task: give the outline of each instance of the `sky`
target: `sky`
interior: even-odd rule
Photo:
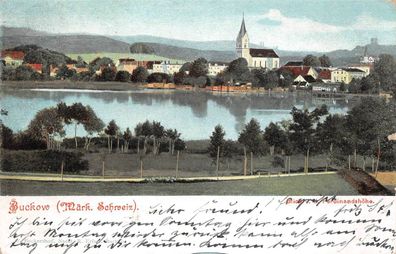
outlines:
[[[358,45],[364,45],[368,43],[371,37],[377,37],[380,44],[396,44],[396,1],[384,0],[273,0],[139,0],[0,0],[1,23],[6,26],[21,27],[26,27],[53,33],[76,33],[110,35],[150,35],[177,39],[199,41],[228,40],[235,40],[239,30],[243,12],[249,37],[251,42],[278,49],[290,50],[327,51],[338,49],[351,49]]]

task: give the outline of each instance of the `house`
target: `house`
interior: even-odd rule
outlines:
[[[374,67],[372,64],[352,64],[347,66],[349,67],[347,68],[354,68],[359,69],[365,72],[367,77],[370,74]]]
[[[209,62],[208,65],[208,75],[211,76],[215,76],[225,71],[228,66],[228,64],[223,62]]]
[[[331,70],[327,69],[320,69],[318,74],[318,78],[316,79],[323,81],[321,82],[327,83],[331,82]]]
[[[42,69],[43,65],[38,63],[27,63],[29,64],[25,64],[25,66],[29,66],[30,67],[35,71],[39,73],[42,73]]]
[[[178,73],[181,68],[183,64],[178,62],[164,61],[160,62],[157,62],[153,63],[152,71],[155,72],[163,73],[171,75]]]
[[[127,71],[132,74],[133,70],[134,70],[138,67],[142,67],[146,68],[148,72],[151,72],[153,68],[154,63],[158,63],[159,62],[149,61],[138,61],[132,58],[121,58],[120,60],[119,58],[116,64],[117,71]]]
[[[130,73],[132,73],[134,69],[136,69],[138,66],[138,64],[136,60],[132,58],[121,58],[120,60],[119,58],[116,64],[116,67],[118,71],[126,71]]]
[[[362,79],[362,78],[367,76],[368,75],[365,71],[358,68],[344,68],[344,70],[348,72],[351,82],[353,78],[354,79]]]
[[[310,75],[316,79],[318,78],[318,74],[316,70],[313,67],[309,66],[303,66],[305,65],[297,66],[286,66],[286,65],[281,67],[281,70],[287,70],[291,72],[294,78],[297,78],[299,75],[304,76]]]
[[[342,83],[349,84],[351,80],[349,76],[348,72],[341,68],[339,68],[331,70],[331,82],[334,83]]]
[[[258,68],[275,69],[279,68],[279,57],[273,49],[269,49],[249,48],[249,39],[246,28],[244,19],[243,17],[241,26],[236,41],[236,53],[238,58],[244,58],[247,60],[249,68]]]
[[[367,76],[369,74],[363,70],[356,68],[339,68],[331,71],[331,82],[336,82],[340,83],[342,82],[346,84],[348,84],[354,79],[360,79]]]
[[[311,84],[316,82],[316,80],[313,76],[309,75],[303,75],[305,76],[299,75],[294,80],[294,85],[296,85],[302,87],[308,88]]]
[[[1,51],[1,58],[3,62],[4,62],[6,66],[17,67],[21,65],[22,65],[24,58],[25,54],[23,51],[19,51],[3,50],[5,51]]]

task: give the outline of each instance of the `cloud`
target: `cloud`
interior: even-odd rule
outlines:
[[[368,36],[374,36],[378,33],[384,32],[395,33],[396,29],[396,22],[386,20],[378,19],[364,13],[358,16],[352,23],[343,25],[336,25],[320,22],[304,17],[291,17],[285,16],[279,9],[271,9],[262,15],[258,15],[251,18],[256,25],[250,28],[248,26],[249,35],[251,35],[251,41],[256,42],[263,42],[266,47],[278,47],[282,49],[325,51],[343,48],[350,48],[356,45],[357,43],[368,42]]]

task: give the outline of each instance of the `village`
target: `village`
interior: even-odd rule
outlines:
[[[248,35],[244,19],[243,20],[236,41],[236,59],[230,63],[209,61],[200,58],[192,62],[180,60],[168,60],[156,61],[141,59],[137,60],[133,58],[119,58],[115,61],[106,57],[98,57],[87,63],[83,58],[73,59],[68,57],[59,64],[48,63],[39,57],[24,57],[33,53],[29,45],[13,49],[6,49],[1,51],[1,61],[3,65],[2,80],[62,80],[69,79],[75,81],[115,81],[140,83],[144,87],[150,89],[171,89],[190,90],[200,88],[208,91],[221,92],[256,92],[265,91],[280,92],[300,90],[312,91],[314,93],[360,93],[358,88],[349,88],[373,72],[375,63],[380,60],[378,56],[369,56],[366,49],[359,62],[342,66],[332,66],[329,58],[325,55],[318,57],[311,55],[297,61],[290,61],[281,66],[281,59],[273,49],[250,48]],[[375,90],[377,94],[381,93],[379,82],[373,82],[370,94]],[[371,38],[371,45],[378,44],[377,38]],[[18,75],[18,67],[22,73]]]

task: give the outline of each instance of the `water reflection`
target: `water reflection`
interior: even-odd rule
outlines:
[[[246,122],[253,117],[257,118],[263,127],[267,125],[272,121],[278,121],[290,118],[290,110],[293,106],[312,109],[323,104],[327,105],[331,113],[344,113],[355,104],[357,100],[349,99],[320,98],[312,97],[309,93],[279,94],[219,94],[203,92],[143,90],[120,92],[79,91],[61,90],[54,91],[26,90],[4,90],[0,91],[2,107],[9,111],[9,115],[2,120],[15,131],[24,129],[37,111],[45,107],[52,106],[63,100],[67,103],[79,102],[90,105],[106,123],[114,118],[122,129],[133,127],[139,122],[147,119],[160,121],[167,127],[177,128],[183,133],[183,137],[187,139],[197,139],[208,138],[215,125],[220,123],[224,126],[228,138],[236,139]]]

